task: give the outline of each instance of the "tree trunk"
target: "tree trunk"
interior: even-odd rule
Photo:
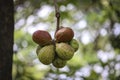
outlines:
[[[12,80],[12,64],[13,48],[13,43],[14,37],[13,39],[14,33],[14,5],[13,0],[0,0],[0,80]]]

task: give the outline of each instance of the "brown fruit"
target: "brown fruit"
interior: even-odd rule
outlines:
[[[72,29],[68,27],[64,27],[60,29],[56,32],[55,37],[57,42],[67,42],[71,41],[74,36],[74,33]]]
[[[40,30],[38,30],[34,32],[32,36],[33,41],[41,46],[43,46],[51,43],[52,38],[51,38],[50,34],[46,31]]]
[[[63,60],[57,57],[53,62],[54,63],[52,63],[54,67],[59,68],[61,68],[65,66],[67,62],[66,60]]]

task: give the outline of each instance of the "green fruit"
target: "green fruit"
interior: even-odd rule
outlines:
[[[36,50],[37,56],[42,47],[38,45]]]
[[[54,46],[52,45],[49,45],[45,46],[40,50],[38,54],[38,59],[39,57],[40,62],[46,65],[50,64],[50,62],[51,64],[53,60],[55,55],[54,48]]]
[[[69,45],[65,43],[60,43],[56,44],[56,52],[58,56],[59,57],[64,60],[68,60],[72,58],[74,54],[74,49]]]
[[[52,63],[54,67],[59,68],[61,68],[65,66],[67,62],[66,60],[63,60],[59,58],[57,58],[52,62],[54,63]]]
[[[79,47],[79,44],[77,40],[76,39],[72,39],[70,42],[70,45],[75,49],[73,50],[77,51]]]

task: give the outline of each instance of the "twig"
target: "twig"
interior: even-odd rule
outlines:
[[[56,1],[58,0],[54,0],[55,10],[55,15],[57,19],[56,32],[55,30],[55,34],[59,29],[60,18],[60,14],[58,6]]]

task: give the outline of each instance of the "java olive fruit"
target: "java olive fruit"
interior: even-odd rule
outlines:
[[[52,45],[47,45],[42,48],[41,49],[38,54],[38,59],[39,57],[40,62],[46,65],[50,65],[48,64],[52,63],[53,60],[55,55],[54,48],[54,46]]]
[[[38,44],[42,46],[50,44],[52,39],[50,35],[47,31],[39,30],[38,30],[34,32],[32,36],[33,41]]]
[[[38,54],[42,47],[39,45],[38,45],[36,49],[36,53],[38,56]]]
[[[52,64],[53,64],[53,66],[57,68],[61,68],[65,66],[67,61],[65,60],[63,60],[59,58],[55,58]]]
[[[73,47],[75,51],[77,51],[79,47],[79,44],[77,40],[76,39],[72,39],[70,42],[71,47]]]
[[[56,32],[55,37],[57,42],[70,42],[68,41],[72,40],[73,36],[74,38],[74,33],[72,29],[68,27],[64,27],[60,29]]]
[[[60,43],[56,44],[56,52],[58,56],[59,57],[64,60],[69,60],[73,57],[74,53],[74,49],[69,45],[66,43]]]

